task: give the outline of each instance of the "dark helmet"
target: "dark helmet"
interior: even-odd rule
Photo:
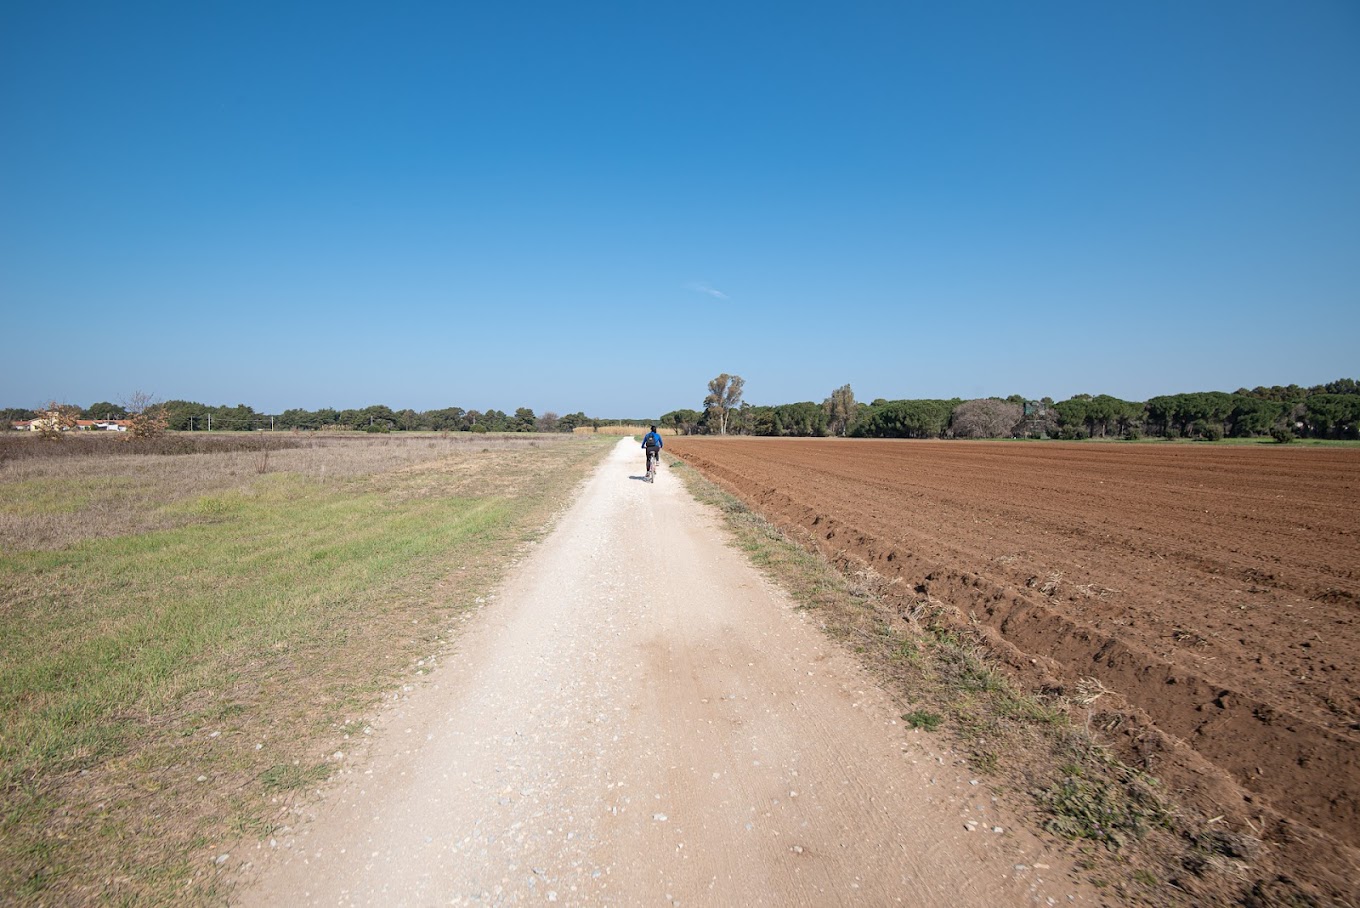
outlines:
[[[650,426],[650,431],[655,432],[657,431],[657,426],[653,424],[653,425]]]

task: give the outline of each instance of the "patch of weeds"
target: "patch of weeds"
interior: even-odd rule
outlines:
[[[40,894],[50,886],[57,873],[47,868],[39,867],[21,880],[16,894],[21,897],[31,898]]]
[[[969,762],[978,772],[990,775],[997,773],[1000,767],[998,755],[994,751],[985,749],[978,749],[969,754]]]
[[[1134,880],[1143,885],[1154,888],[1160,885],[1158,878],[1150,872],[1144,869],[1136,869],[1132,875]]]
[[[167,508],[172,513],[184,512],[196,517],[207,519],[223,519],[243,514],[248,506],[248,501],[245,495],[238,491],[233,491],[220,494],[206,495],[175,507]]]
[[[246,813],[238,813],[231,816],[228,821],[228,829],[234,836],[262,839],[272,834],[279,826],[257,815]]]
[[[1168,826],[1170,818],[1167,810],[1154,790],[1151,778],[1128,769],[1124,778],[1100,778],[1090,775],[1080,766],[1070,764],[1062,768],[1062,777],[1039,795],[1039,799],[1050,815],[1044,827],[1069,840],[1083,839],[1102,844],[1113,850],[1141,837],[1153,826]]]
[[[216,712],[216,718],[220,720],[224,720],[232,717],[244,715],[249,711],[248,705],[240,702],[230,702],[221,706]]]
[[[932,623],[929,627],[929,632],[938,646],[962,650],[966,643],[958,632],[941,623]]]
[[[995,707],[999,716],[1005,718],[1027,723],[1060,727],[1068,724],[1067,715],[1059,709],[1046,705],[1035,697],[1016,694],[1011,691],[1002,691],[995,701]]]
[[[943,717],[939,714],[922,709],[918,709],[901,717],[911,728],[935,731],[939,729],[943,721]]]
[[[960,663],[957,678],[959,684],[965,690],[973,692],[983,692],[990,693],[1001,692],[1005,689],[1003,680],[994,672],[983,665],[973,660],[968,660]]]
[[[925,657],[917,644],[909,639],[901,643],[897,649],[896,654],[898,658],[913,666],[921,666]]]
[[[324,781],[330,775],[330,770],[325,762],[308,766],[297,764],[279,764],[271,767],[261,774],[260,781],[266,791],[272,792],[294,790]]]
[[[965,646],[957,634],[951,631],[945,631],[936,639],[940,641],[940,674],[946,684],[961,691],[976,693],[1003,693],[1009,691],[1009,686],[1005,679],[996,671],[976,652]]]

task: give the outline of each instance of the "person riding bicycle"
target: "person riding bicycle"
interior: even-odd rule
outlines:
[[[646,452],[646,470],[649,478],[654,474],[654,464],[659,462],[659,452],[664,445],[655,425],[651,425],[650,430],[644,437],[642,445]]]

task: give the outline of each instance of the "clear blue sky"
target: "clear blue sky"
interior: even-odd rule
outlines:
[[[848,381],[860,398],[1108,393],[1135,400],[1162,393],[1360,377],[1360,4],[1339,2],[784,2],[76,3],[53,0],[0,6],[0,306],[5,314],[0,406],[121,399],[133,391],[275,411],[292,406],[476,407],[642,417],[701,404],[708,379],[723,371],[744,375],[752,404],[820,400]]]

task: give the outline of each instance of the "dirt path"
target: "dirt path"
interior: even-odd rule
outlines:
[[[716,521],[664,469],[653,486],[639,480],[642,453],[624,439],[553,533],[479,614],[429,682],[391,706],[374,726],[373,746],[332,785],[312,816],[273,849],[262,843],[253,880],[235,893],[240,905],[612,904],[617,905],[909,905],[1090,904],[1094,899],[1069,877],[1068,862],[1011,822],[936,735],[904,730],[888,697],[722,540]]]

